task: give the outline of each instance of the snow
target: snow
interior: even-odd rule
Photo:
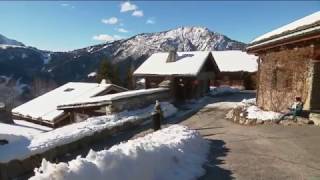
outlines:
[[[92,72],[87,75],[89,77],[96,77],[97,75],[97,73],[96,72]]]
[[[29,131],[29,127],[26,133],[23,131],[22,135],[27,138],[17,141],[12,144],[8,144],[4,146],[0,146],[0,163],[8,162],[12,160],[17,159],[21,160],[33,155],[41,153],[53,148],[76,141],[84,137],[92,135],[103,130],[117,126],[121,126],[126,122],[133,122],[137,120],[142,119],[149,118],[153,110],[153,104],[145,108],[133,111],[126,111],[115,114],[103,116],[89,118],[85,121],[64,126],[53,130],[48,132],[40,133],[43,132],[35,129]],[[161,106],[163,111],[164,118],[171,116],[177,112],[177,109],[171,104],[167,102],[161,102]],[[6,127],[1,128],[0,125],[0,130],[6,130],[4,134],[10,134],[10,132],[20,133],[19,126],[15,126],[10,129]],[[3,126],[9,126],[8,124]]]
[[[112,94],[101,96],[92,97],[84,99],[70,101],[62,104],[58,107],[60,109],[78,106],[84,107],[85,106],[90,106],[94,105],[95,106],[107,104],[114,100],[118,100],[119,99],[132,97],[151,94],[158,92],[165,91],[169,90],[166,88],[150,88],[152,89],[148,89],[134,90],[128,91]]]
[[[271,111],[265,111],[256,106],[256,99],[255,98],[251,99],[245,99],[237,105],[239,106],[237,107],[243,107],[247,113],[246,119],[256,119],[265,121],[276,120],[280,119],[282,115],[283,114]]]
[[[41,167],[35,169],[35,176],[31,177],[30,180],[44,180],[48,179],[71,180],[77,179],[80,180],[85,180],[89,179],[102,180],[106,179],[111,180],[123,180],[127,179],[134,180],[192,180],[203,175],[206,171],[201,167],[205,163],[209,148],[208,142],[201,137],[195,130],[191,130],[184,126],[178,125],[172,125],[172,126],[133,140],[113,146],[109,149],[96,152],[92,150],[88,153],[86,157],[79,157],[66,163],[51,163],[43,159]]]
[[[221,72],[232,72],[241,71],[252,72],[256,72],[258,67],[257,61],[258,57],[254,55],[250,55],[245,52],[238,50],[229,50],[225,51],[213,51],[211,52],[213,56],[215,61],[219,68]]]
[[[238,88],[237,88],[226,86],[217,87],[211,86],[210,89],[210,95],[214,95],[215,96],[220,95],[224,95],[236,93],[240,91]]]
[[[208,104],[203,108],[210,109],[218,109],[222,110],[235,108],[237,105],[237,103],[233,102],[213,102],[215,103]]]
[[[247,119],[257,119],[265,121],[268,120],[276,120],[281,118],[282,114],[280,113],[269,111],[265,111],[260,109],[259,107],[252,105],[253,106],[249,106],[246,110],[248,114],[247,115]]]
[[[111,84],[84,83],[74,82],[70,82],[51,91],[28,102],[17,107],[12,110],[13,114],[26,117],[31,118],[36,120],[41,118],[42,120],[52,122],[58,117],[63,115],[63,111],[56,109],[58,105],[62,104],[66,101],[75,100],[79,100],[85,98],[91,97],[105,90],[111,86]]]
[[[0,44],[0,49],[4,49],[13,48],[27,48],[25,46],[11,45]]]
[[[46,53],[42,56],[44,57],[43,60],[44,64],[48,64],[51,60],[52,58],[50,53]]]
[[[304,26],[310,25],[315,23],[318,21],[320,21],[320,11],[319,11],[312,14],[300,19],[288,24],[281,27],[265,34],[254,39],[251,43],[256,43],[263,40],[270,38],[274,37],[272,36],[280,35],[287,32],[295,30]]]
[[[156,53],[150,56],[134,73],[134,75],[143,75],[147,74],[162,75],[193,75],[193,76],[198,74],[210,53],[211,52],[205,51],[195,51],[193,52],[177,52],[178,56],[176,61],[174,62],[167,63],[166,61],[169,54],[169,53],[162,52],[164,53]]]
[[[40,131],[44,132],[53,130],[54,129],[46,126],[44,126],[37,124],[22,120],[13,120],[15,125],[23,127],[25,127],[39,130]]]
[[[4,139],[9,141],[9,143],[12,143],[19,140],[23,139],[30,139],[37,134],[44,132],[38,129],[21,126],[13,124],[10,124],[0,123],[0,139]],[[1,153],[2,153],[1,149],[1,145],[0,148]]]
[[[28,55],[24,53],[22,53],[21,58],[24,59],[28,57]]]

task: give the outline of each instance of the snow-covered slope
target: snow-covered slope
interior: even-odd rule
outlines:
[[[0,45],[7,45],[20,46],[24,46],[24,44],[15,40],[11,39],[10,39],[6,37],[1,34],[0,35]]]
[[[13,79],[21,79],[22,82],[30,85],[34,77],[44,77],[49,78],[59,84],[63,84],[72,81],[82,81],[88,79],[87,75],[92,72],[96,72],[102,59],[106,58],[119,66],[119,77],[124,80],[128,70],[133,65],[135,69],[141,64],[152,54],[156,52],[166,52],[171,46],[176,47],[178,51],[203,51],[226,50],[232,50],[245,49],[245,44],[231,39],[219,33],[210,30],[204,27],[181,27],[172,30],[154,33],[146,33],[137,35],[130,38],[88,47],[67,52],[55,52],[43,51],[32,47],[20,46],[24,44],[11,43],[11,45],[1,45],[5,48],[0,48],[0,76],[13,77]],[[2,38],[8,42],[8,38]],[[13,40],[9,42],[16,42]]]
[[[138,58],[144,55],[150,55],[156,52],[160,52],[167,51],[169,47],[175,46],[178,51],[204,51],[223,50],[227,50],[244,49],[245,44],[237,41],[232,40],[224,35],[216,32],[211,31],[207,28],[203,27],[179,27],[181,28],[174,29],[167,31],[155,33],[146,33],[137,35],[127,39],[90,47],[82,50],[86,50],[88,52],[92,54],[99,52],[104,52],[111,55],[119,60],[120,59],[126,59],[127,57]]]

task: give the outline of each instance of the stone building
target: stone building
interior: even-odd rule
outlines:
[[[248,52],[259,56],[258,67],[257,105],[265,110],[280,111],[286,110],[293,103],[295,96],[301,96],[304,103],[304,110],[314,112],[320,111],[320,12],[315,13],[310,15],[267,33],[257,38],[251,42],[247,49]]]
[[[210,87],[210,83],[216,76],[218,72],[219,74],[219,69],[215,62],[211,52],[203,52],[199,51],[195,52],[182,52],[168,51],[170,52],[156,53],[150,56],[133,74],[135,78],[144,78],[144,81],[146,89],[160,87],[168,87],[172,96],[174,100],[181,101],[188,99],[192,99],[200,97],[204,95],[209,91]]]

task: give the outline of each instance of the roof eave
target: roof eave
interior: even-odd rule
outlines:
[[[285,38],[286,37],[282,36],[272,39],[267,40],[262,42],[250,44],[246,49],[247,52],[250,53],[255,53],[261,50],[270,49],[275,47],[284,45],[291,44],[307,40],[315,39],[320,37],[320,26],[315,30],[304,33],[303,32],[295,36],[285,35],[289,37]]]

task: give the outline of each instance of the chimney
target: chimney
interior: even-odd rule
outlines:
[[[167,58],[166,63],[175,62],[177,58],[177,52],[175,48],[170,48],[169,50],[169,54]]]

